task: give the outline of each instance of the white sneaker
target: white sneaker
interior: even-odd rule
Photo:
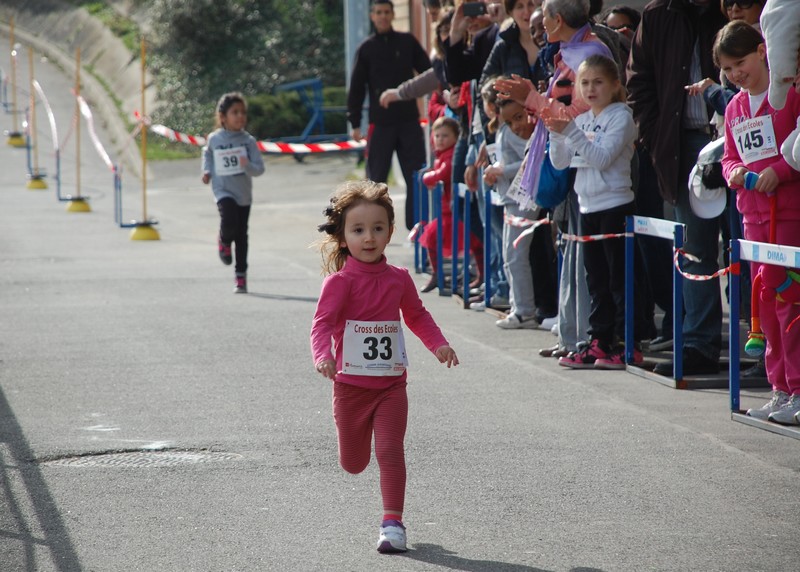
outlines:
[[[551,317],[549,318],[544,318],[539,327],[544,330],[552,331],[552,327],[557,327],[558,319],[557,317]]]
[[[407,551],[406,538],[406,533],[404,525],[400,521],[394,520],[384,520],[379,530],[379,539],[377,545],[377,550],[382,553],[398,553]]]
[[[521,317],[515,313],[511,313],[506,318],[496,321],[495,324],[502,329],[538,329],[539,323],[535,316]]]
[[[550,331],[552,335],[556,336],[557,337],[559,336],[558,325],[558,323],[557,323],[553,325]]]
[[[778,410],[769,414],[768,419],[771,421],[782,424],[791,425],[796,425],[800,424],[800,420],[796,418],[797,414],[800,413],[800,394],[795,394],[790,397],[788,401],[781,406]]]
[[[773,391],[772,399],[760,408],[757,409],[753,408],[747,410],[746,414],[749,416],[766,421],[773,412],[777,412],[783,405],[789,401],[789,395],[782,391]]]

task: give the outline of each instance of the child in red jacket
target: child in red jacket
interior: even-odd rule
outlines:
[[[423,175],[423,183],[428,189],[432,189],[441,182],[444,188],[441,199],[442,237],[442,252],[444,256],[452,256],[452,168],[454,148],[459,136],[459,125],[456,120],[448,117],[441,117],[434,122],[432,129],[432,134],[435,153],[434,167]],[[437,247],[437,219],[433,219],[425,227],[419,243],[427,249],[429,261],[431,265],[431,277],[427,284],[421,288],[421,292],[428,292],[434,289],[437,283],[436,269],[437,265],[436,251]],[[478,281],[483,274],[483,251],[481,241],[473,235],[470,240],[470,248],[476,260],[476,264],[480,275]],[[463,250],[463,226],[459,222],[459,251]]]

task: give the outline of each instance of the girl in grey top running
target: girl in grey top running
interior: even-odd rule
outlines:
[[[248,222],[252,198],[252,177],[261,175],[265,169],[262,156],[254,138],[244,129],[247,121],[247,107],[243,96],[236,91],[222,95],[217,105],[217,129],[209,135],[207,144],[203,151],[202,180],[205,185],[211,182],[212,189],[218,208],[221,220],[218,238],[218,252],[223,263],[229,265],[233,263],[232,244],[235,243],[235,293],[247,293],[246,279],[248,240]]]

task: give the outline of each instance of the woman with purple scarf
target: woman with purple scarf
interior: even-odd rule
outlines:
[[[559,108],[565,108],[568,115],[573,118],[590,108],[582,99],[575,82],[578,67],[589,55],[598,54],[614,59],[609,49],[592,31],[589,20],[589,0],[545,0],[542,6],[544,26],[548,42],[560,42],[560,49],[555,58],[555,73],[544,95],[538,93],[531,82],[519,77],[495,83],[500,97],[523,103],[532,121],[537,123],[530,141],[515,197],[523,208],[534,206],[542,161],[545,155],[548,133],[543,123],[538,122],[538,113],[546,107],[557,113]],[[563,258],[559,297],[558,331],[559,341],[556,347],[543,349],[540,355],[559,357],[578,350],[578,343],[588,339],[590,300],[583,270],[583,253],[580,243],[570,242],[562,246]],[[578,207],[575,192],[571,190],[567,199],[568,233],[578,234]],[[509,195],[515,192],[512,184]]]

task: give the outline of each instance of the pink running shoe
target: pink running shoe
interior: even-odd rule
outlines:
[[[608,358],[608,354],[600,347],[599,340],[593,339],[590,344],[581,350],[564,357],[559,358],[559,365],[574,369],[591,369],[595,367],[595,361]]]
[[[594,369],[609,370],[623,370],[626,368],[625,357],[625,347],[621,345],[615,348],[604,358],[597,359],[594,364]],[[634,351],[633,365],[640,365],[643,361],[643,356],[641,352],[637,347]]]
[[[231,244],[223,244],[221,237],[218,237],[218,248],[219,256],[224,265],[232,265],[232,255]]]

